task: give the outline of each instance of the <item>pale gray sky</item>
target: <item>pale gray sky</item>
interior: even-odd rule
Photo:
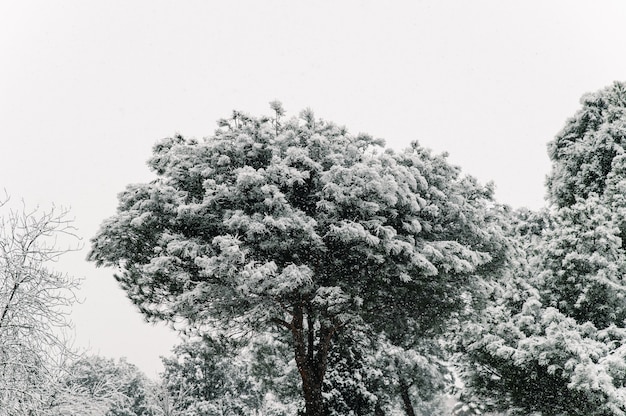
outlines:
[[[0,186],[29,205],[54,203],[71,207],[80,233],[88,241],[104,218],[114,214],[117,193],[130,183],[150,180],[151,174],[144,165],[156,140],[176,133],[199,138],[213,133],[215,121],[237,109],[257,115],[269,112],[268,102],[279,98],[292,116],[309,106],[321,117],[347,126],[352,133],[365,132],[387,139],[387,144],[399,149],[415,139],[438,152],[450,151],[450,160],[482,181],[495,180],[498,200],[515,206],[542,207],[545,177],[549,168],[545,147],[579,106],[580,95],[626,78],[626,2],[620,1],[316,1],[18,1],[0,0]],[[160,368],[159,355],[168,355],[176,336],[167,329],[145,324],[112,278],[112,270],[98,270],[84,260],[87,248],[64,259],[57,268],[86,279],[81,295],[86,301],[74,309],[77,343],[105,356],[125,356],[153,377]]]

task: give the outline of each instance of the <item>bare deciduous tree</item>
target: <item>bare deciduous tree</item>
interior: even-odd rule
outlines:
[[[68,358],[68,330],[71,326],[68,317],[72,305],[76,300],[76,294],[80,281],[75,278],[51,269],[50,265],[66,253],[77,249],[70,246],[78,241],[73,224],[67,209],[55,207],[45,210],[38,208],[28,210],[24,203],[16,207],[9,203],[9,198],[5,196],[0,205],[0,414],[22,415],[38,414],[50,407],[58,388],[56,381],[62,368],[61,363]],[[69,244],[69,248],[63,248],[63,244]]]

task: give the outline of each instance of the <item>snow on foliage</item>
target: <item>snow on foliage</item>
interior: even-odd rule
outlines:
[[[626,379],[624,353],[626,346],[626,287],[624,278],[626,274],[624,180],[624,146],[626,142],[626,89],[622,83],[615,83],[610,87],[582,97],[582,107],[548,146],[553,168],[547,182],[551,209],[540,213],[521,211],[508,219],[512,244],[509,263],[502,278],[492,287],[491,300],[482,317],[463,331],[464,340],[459,338],[460,351],[465,354],[461,360],[468,390],[497,408],[506,409],[512,414],[528,414],[536,411],[543,415],[626,415]]]
[[[98,265],[120,268],[115,278],[147,318],[186,323],[187,328],[219,327],[233,331],[266,331],[277,327],[291,336],[293,351],[303,384],[307,415],[322,414],[322,387],[333,337],[339,331],[349,331],[350,324],[367,324],[373,333],[390,332],[400,342],[407,330],[423,333],[442,324],[465,303],[457,301],[480,280],[476,275],[480,269],[497,268],[503,238],[489,215],[493,190],[461,175],[458,168],[415,143],[399,154],[382,148],[383,142],[364,134],[354,136],[335,124],[318,119],[307,109],[297,118],[283,120],[283,108],[274,102],[275,117],[255,118],[239,112],[221,121],[215,133],[201,142],[177,136],[158,141],[149,164],[157,176],[151,183],[131,185],[121,194],[117,215],[105,221],[95,238],[89,258]]]

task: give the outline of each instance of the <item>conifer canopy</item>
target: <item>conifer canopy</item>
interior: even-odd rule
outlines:
[[[496,223],[490,217],[492,190],[463,175],[444,158],[414,143],[401,153],[383,149],[383,142],[365,134],[350,135],[344,127],[315,118],[309,109],[296,118],[284,120],[281,104],[273,101],[274,117],[255,118],[235,111],[230,119],[219,120],[217,132],[202,141],[175,136],[156,143],[149,165],[157,176],[151,183],[129,185],[119,196],[118,213],[104,222],[94,240],[89,258],[100,266],[118,267],[116,278],[129,297],[149,319],[186,323],[186,328],[244,328],[249,331],[278,327],[291,333],[300,373],[321,386],[332,335],[354,323],[366,324],[376,332],[385,331],[393,342],[406,342],[406,333],[425,335],[466,304],[468,290],[478,281],[477,272],[494,264],[502,244]],[[307,414],[316,414],[307,404]]]

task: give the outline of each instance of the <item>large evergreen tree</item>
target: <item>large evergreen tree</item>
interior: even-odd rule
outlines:
[[[461,175],[459,169],[415,143],[400,154],[382,148],[382,142],[364,134],[353,136],[346,129],[314,117],[311,110],[285,122],[280,103],[272,103],[276,116],[255,118],[235,112],[229,120],[220,120],[216,133],[202,141],[173,137],[158,142],[149,164],[158,176],[151,183],[130,185],[121,195],[117,214],[105,221],[95,238],[89,258],[98,265],[119,268],[115,276],[132,301],[148,318],[185,323],[186,328],[232,330],[236,328],[258,331],[273,325],[288,333],[300,377],[308,416],[324,415],[322,389],[333,335],[360,321],[376,331],[387,331],[395,344],[409,340],[401,335],[408,332],[426,337],[464,304],[462,296],[478,281],[477,270],[490,266],[501,241],[488,217],[492,191]]]
[[[511,236],[517,247],[510,257],[513,261],[494,289],[492,301],[481,320],[468,328],[461,343],[469,364],[465,367],[469,387],[483,398],[495,399],[500,407],[518,409],[522,414],[537,411],[544,415],[624,415],[626,411],[626,302],[626,285],[623,277],[626,270],[626,201],[623,196],[626,185],[624,147],[626,143],[626,85],[618,82],[602,90],[582,97],[582,107],[549,145],[549,154],[554,166],[547,181],[550,210],[539,214],[524,212],[512,218]]]

